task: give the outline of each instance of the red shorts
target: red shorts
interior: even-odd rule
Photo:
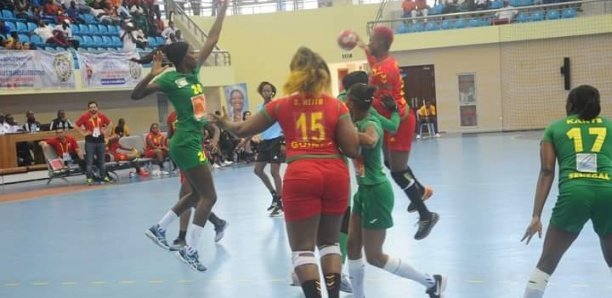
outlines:
[[[145,157],[150,158],[157,158],[157,149],[147,149],[145,152]],[[162,150],[162,153],[164,157],[166,157],[168,156],[168,152],[164,150]]]
[[[416,127],[416,116],[413,110],[411,109],[408,114],[407,118],[400,122],[398,129],[395,134],[392,134],[386,131],[385,130],[384,137],[385,145],[389,150],[396,151],[406,152],[411,150],[411,146],[413,139]]]
[[[128,156],[126,154],[115,152],[112,153],[115,161],[126,161],[130,160]]]
[[[344,214],[348,204],[350,181],[347,164],[341,159],[302,159],[289,163],[284,176],[282,196],[283,207],[286,221],[294,221],[301,220],[322,214],[329,215],[336,215],[340,216]]]

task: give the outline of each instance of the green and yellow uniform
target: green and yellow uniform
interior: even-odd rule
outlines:
[[[203,126],[207,124],[206,115],[206,100],[203,92],[203,88],[199,80],[199,66],[191,73],[181,73],[174,71],[170,71],[163,74],[155,80],[161,91],[167,95],[169,100],[173,105],[177,115],[177,119],[174,134],[170,141],[169,150],[170,156],[181,170],[188,170],[207,163],[207,159],[202,149]]]
[[[555,149],[559,166],[559,196],[552,215],[551,224],[565,231],[579,233],[586,222],[591,219],[596,232],[600,237],[612,234],[612,161],[612,145],[607,139],[607,133],[612,131],[612,122],[604,118],[600,117],[587,121],[579,119],[576,115],[571,115],[566,118],[552,123],[546,128],[542,142],[552,143]]]
[[[374,115],[370,114],[367,117],[356,122],[359,132],[364,132],[370,127],[374,127],[378,135],[378,140],[373,148],[362,148],[361,155],[359,158],[353,160],[354,162],[358,185],[358,190],[354,197],[353,208],[353,213],[360,215],[362,227],[368,229],[386,229],[393,226],[392,213],[394,202],[394,197],[391,184],[385,174],[383,170],[382,156],[383,130],[381,123]]]

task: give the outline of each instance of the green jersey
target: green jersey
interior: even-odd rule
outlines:
[[[155,81],[162,92],[166,94],[169,100],[173,105],[176,111],[177,116],[176,127],[176,132],[187,132],[202,135],[202,129],[206,122],[206,99],[203,92],[203,88],[199,80],[199,75],[200,67],[198,67],[191,73],[181,73],[174,71],[170,71],[163,74]]]
[[[612,123],[607,119],[600,117],[587,121],[579,119],[576,115],[571,115],[566,118],[552,123],[547,127],[544,133],[543,142],[548,142],[552,143],[555,149],[559,166],[559,188],[571,185],[610,185],[610,177],[612,177],[612,145],[607,140],[607,131],[612,129]]]
[[[362,148],[360,157],[353,159],[357,178],[358,185],[376,185],[385,182],[387,179],[383,170],[382,156],[383,130],[381,125],[378,119],[370,114],[365,118],[355,123],[360,133],[365,132],[368,127],[374,127],[378,135],[378,139],[374,147],[370,148]]]

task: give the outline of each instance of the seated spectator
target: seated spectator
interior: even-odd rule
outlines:
[[[6,49],[11,50],[16,49],[16,44],[20,42],[19,41],[18,33],[14,31],[12,32],[10,32],[10,34],[8,38],[4,40],[2,46]]]
[[[6,129],[6,133],[13,133],[22,132],[23,130],[23,128],[15,121],[13,116],[10,114],[6,114],[5,117],[5,121],[6,127],[9,127]]]
[[[130,136],[130,134],[124,118],[120,118],[117,125],[114,129],[112,133],[115,135],[122,137]]]
[[[130,161],[132,166],[135,168],[136,172],[139,176],[149,176],[149,173],[139,166],[141,165],[136,161],[140,156],[140,154],[136,148],[126,148],[120,144],[120,135],[114,135],[109,138],[107,146],[107,153],[113,156],[114,161]]]
[[[119,16],[122,18],[127,19],[131,18],[132,17],[130,13],[129,5],[127,0],[123,0],[122,4],[121,5],[118,9]]]
[[[141,30],[134,27],[133,23],[127,22],[120,31],[120,37],[123,42],[123,52],[135,52],[137,47],[145,49],[148,43]]]
[[[35,19],[30,11],[30,2],[27,0],[14,0],[15,6],[15,15],[17,18],[24,19],[32,21]]]
[[[51,123],[50,124],[50,130],[55,130],[59,129],[66,130],[73,129],[74,127],[71,121],[66,117],[65,112],[64,110],[58,110],[57,113],[57,118],[53,119]]]
[[[475,0],[475,10],[484,10],[488,9],[491,1],[489,0]]]
[[[0,9],[12,10],[14,9],[14,5],[12,1],[10,0],[0,0]]]
[[[66,14],[74,24],[85,24],[85,20],[83,19],[79,16],[80,12],[80,11],[75,1],[71,1],[68,8],[66,10]]]
[[[56,25],[54,32],[57,31],[61,32],[69,44],[76,49],[78,49],[80,45],[79,41],[73,38],[70,22],[68,19],[64,19],[62,23]]]
[[[148,32],[147,16],[143,6],[142,5],[140,0],[135,0],[131,6],[130,7],[130,13],[132,16],[133,21],[137,28],[139,28],[143,30],[143,32]]]
[[[410,17],[415,18],[419,16],[421,16],[425,17],[428,15],[428,11],[429,7],[426,2],[426,0],[404,0],[403,4],[404,16],[406,18]],[[416,20],[413,20],[413,23],[416,23]],[[426,18],[424,21],[427,22]]]
[[[168,22],[168,27],[164,29],[164,30],[161,34],[162,37],[165,38],[166,42],[166,44],[170,44],[174,42],[173,41],[170,36],[171,35],[175,35],[175,29],[173,20]]]
[[[459,0],[445,0],[443,12],[445,14],[451,13],[455,13],[460,12],[460,10],[461,4],[460,6]]]
[[[0,114],[0,135],[1,135],[5,134],[9,132],[10,126],[5,120],[5,116],[4,114]]]
[[[58,12],[62,11],[62,9],[61,5],[53,0],[45,0],[43,8],[43,14],[50,17],[58,16]]]
[[[53,31],[50,27],[45,24],[43,20],[39,20],[38,24],[38,28],[34,29],[34,33],[41,37],[41,39],[47,43],[57,44],[65,48],[69,46],[68,42],[65,37],[61,31]]]
[[[436,107],[429,100],[416,111],[419,117],[419,130],[417,135],[417,139],[421,137],[422,133],[421,128],[421,124],[426,123],[426,124],[430,123],[433,124],[433,132],[429,131],[429,135],[435,134],[435,137],[440,137],[437,126],[437,118]]]
[[[504,1],[504,7],[498,10],[495,14],[496,19],[492,22],[496,25],[501,24],[508,24],[512,22],[514,18],[518,13],[518,12],[514,7],[510,6],[508,1]]]
[[[26,112],[26,122],[23,126],[23,130],[27,132],[36,132],[40,131],[41,123],[36,120],[35,115],[33,111],[30,110]]]
[[[156,160],[163,174],[163,172],[165,159],[169,156],[164,135],[161,134],[159,130],[159,123],[153,123],[150,128],[150,132],[146,135],[146,145],[145,156]]]
[[[40,146],[44,148],[48,146],[52,147],[57,155],[64,160],[65,165],[69,166],[71,163],[75,162],[80,166],[81,171],[85,172],[85,167],[84,154],[83,152],[74,138],[66,133],[64,129],[57,129],[55,137],[39,142]]]

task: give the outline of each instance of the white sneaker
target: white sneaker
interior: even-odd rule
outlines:
[[[222,165],[224,166],[228,166],[233,164],[233,162],[228,160],[229,161],[224,161]]]
[[[213,168],[216,169],[218,169],[222,167],[220,165],[215,163],[214,165],[213,163]]]
[[[421,138],[421,135],[417,135],[416,138],[419,139]]]
[[[170,173],[166,171],[161,171],[161,173],[160,171],[161,175],[167,176],[165,175],[170,175]]]
[[[352,287],[348,277],[346,274],[342,274],[341,278],[340,291],[347,293],[352,293]]]
[[[435,135],[436,138],[439,138],[440,136],[439,132],[438,134],[437,132]]]

